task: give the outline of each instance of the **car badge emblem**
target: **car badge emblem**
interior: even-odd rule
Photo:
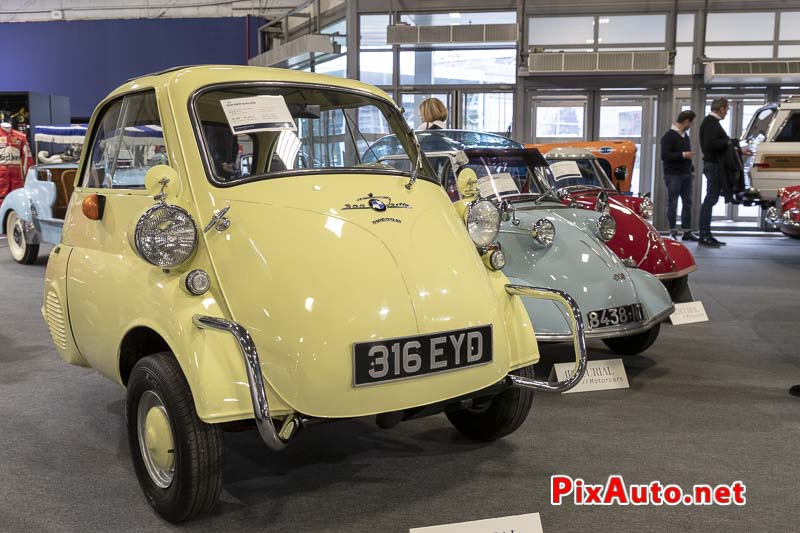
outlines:
[[[626,278],[626,275],[623,273],[615,273],[613,277],[614,280],[619,282],[623,282]]]
[[[606,146],[599,148],[599,153],[606,155],[611,153],[615,150],[611,147]]]
[[[370,198],[368,203],[371,208],[376,211],[381,212],[386,211],[387,207],[385,203],[377,198]]]
[[[352,210],[371,209],[378,212],[384,212],[390,209],[411,209],[411,205],[405,202],[393,202],[391,197],[387,196],[380,196],[370,193],[363,197],[357,198],[355,202],[351,203],[347,203],[341,208],[344,210]]]

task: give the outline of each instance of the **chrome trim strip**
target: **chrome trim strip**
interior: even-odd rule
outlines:
[[[574,341],[576,364],[574,373],[564,381],[556,382],[537,380],[511,374],[506,377],[512,386],[548,392],[563,392],[575,387],[585,374],[587,363],[587,353],[583,317],[576,301],[566,292],[554,289],[511,284],[507,284],[505,288],[507,293],[513,296],[527,297],[554,301],[565,306],[571,317],[573,332],[570,338]]]
[[[674,272],[660,274],[656,274],[653,276],[661,281],[674,279],[682,277],[697,270],[698,268],[696,264],[681,270]]]
[[[631,324],[594,330],[585,333],[585,337],[589,339],[595,339],[610,338],[637,334],[645,331],[651,328],[652,326],[665,320],[674,312],[674,304],[666,310],[645,321]],[[536,333],[537,341],[550,342],[563,342],[572,340],[572,336],[559,333]]]
[[[236,341],[240,349],[245,365],[253,408],[255,422],[262,439],[268,447],[274,450],[282,450],[287,445],[288,436],[285,440],[279,435],[284,434],[283,427],[280,434],[273,423],[269,409],[260,361],[255,343],[245,328],[237,323],[222,318],[199,315],[194,315],[192,320],[194,325],[199,329],[213,329],[230,333]],[[290,437],[295,428],[294,417],[289,417],[283,425],[292,424],[291,431],[287,431]]]

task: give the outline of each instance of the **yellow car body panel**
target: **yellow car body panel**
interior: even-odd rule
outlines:
[[[381,90],[359,82],[286,70],[223,66],[191,67],[130,82],[116,90],[98,108],[128,92],[155,88],[167,154],[178,179],[167,185],[167,203],[185,208],[198,226],[199,239],[195,256],[182,266],[166,272],[140,259],[131,242],[135,223],[154,202],[152,190],[75,188],[65,223],[61,250],[48,266],[47,285],[67,302],[70,337],[67,349],[58,349],[70,363],[87,364],[120,383],[120,346],[127,333],[136,328],[149,328],[162,337],[176,357],[189,383],[199,417],[206,422],[221,422],[254,417],[243,362],[233,336],[219,331],[197,329],[191,322],[195,314],[226,318],[246,327],[258,347],[272,415],[296,413],[319,417],[351,417],[397,410],[448,400],[495,384],[514,369],[537,362],[539,356],[530,321],[519,298],[507,295],[505,275],[487,270],[444,191],[438,185],[421,179],[408,190],[408,176],[329,172],[316,172],[225,187],[214,186],[207,178],[189,111],[190,98],[199,88],[220,83],[288,83],[315,84],[354,90],[391,102]],[[493,361],[488,364],[362,387],[353,387],[353,343],[447,331],[489,324],[493,327]],[[371,192],[411,206],[377,213],[369,209],[344,209]],[[190,296],[182,287],[185,274],[196,267],[209,272],[212,290],[201,296]],[[101,221],[88,220],[81,211],[82,198],[94,193],[105,196],[105,210]],[[215,211],[230,205],[228,230],[201,232]],[[82,176],[87,161],[84,156],[77,176]],[[96,112],[88,129],[95,131]]]

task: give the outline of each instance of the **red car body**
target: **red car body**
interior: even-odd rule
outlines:
[[[613,186],[596,160],[596,156],[590,150],[564,147],[550,150],[545,156],[554,171],[554,182],[549,185],[568,192],[569,196],[561,197],[564,203],[575,202],[579,208],[598,210],[598,198],[608,206],[599,209],[608,209],[617,224],[616,235],[605,244],[630,267],[636,267],[652,274],[664,283],[675,302],[684,302],[692,299],[688,286],[688,274],[696,270],[697,266],[692,254],[686,246],[672,239],[662,237],[658,232],[645,218],[653,205],[648,198],[621,194]],[[574,161],[582,176],[558,176],[558,167],[552,164],[562,161]]]
[[[778,189],[777,194],[777,204],[769,209],[766,216],[767,220],[778,228],[781,232],[790,237],[795,238],[800,238],[800,185],[792,186]]]

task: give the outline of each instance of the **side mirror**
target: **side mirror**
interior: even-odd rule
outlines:
[[[155,165],[148,170],[145,176],[145,189],[148,193],[152,194],[157,201],[164,201],[168,198],[175,198],[180,194],[181,188],[181,184],[176,171],[172,167],[165,165]]]
[[[465,168],[458,173],[457,180],[457,187],[462,199],[466,199],[476,197],[478,194],[478,190],[477,186],[478,178],[474,170],[469,168]]]
[[[613,176],[615,181],[617,182],[616,185],[619,185],[619,183],[624,182],[627,176],[627,167],[623,166],[619,166],[614,169]]]

